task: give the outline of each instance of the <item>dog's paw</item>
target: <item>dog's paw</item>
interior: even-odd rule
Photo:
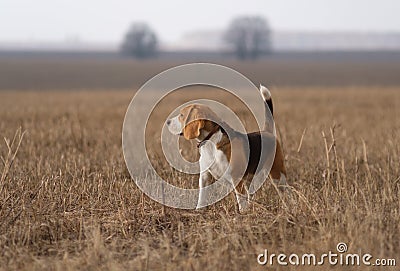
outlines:
[[[239,196],[237,200],[238,202],[238,209],[240,214],[242,214],[247,213],[250,209],[250,203],[247,198],[248,197],[241,196],[240,197]]]
[[[249,202],[248,204],[247,202],[245,206],[239,206],[239,213],[242,214],[246,214],[250,213],[251,210]]]

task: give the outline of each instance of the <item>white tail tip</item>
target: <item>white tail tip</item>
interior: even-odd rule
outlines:
[[[259,87],[260,92],[265,100],[267,100],[271,99],[271,94],[267,87],[264,86],[260,84],[260,89]]]

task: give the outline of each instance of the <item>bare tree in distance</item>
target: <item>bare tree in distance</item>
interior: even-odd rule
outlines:
[[[234,48],[236,56],[241,59],[247,59],[249,58],[254,59],[258,57],[263,53],[268,53],[271,51],[270,34],[271,31],[267,22],[263,17],[257,16],[241,16],[233,19],[227,29],[225,33],[224,38]]]
[[[133,23],[126,34],[123,42],[121,48],[122,53],[139,58],[147,58],[151,57],[155,55],[157,50],[158,41],[156,33],[152,30],[148,24],[144,23]]]

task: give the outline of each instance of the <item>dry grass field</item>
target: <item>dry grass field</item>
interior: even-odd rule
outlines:
[[[130,90],[66,91],[4,91],[0,92],[0,135],[6,139],[0,143],[0,153],[3,160],[0,166],[0,270],[206,270],[399,270],[400,256],[400,87],[392,86],[381,87],[347,86],[313,87],[272,87],[276,111],[276,119],[285,154],[289,182],[293,187],[292,198],[280,194],[268,181],[257,193],[254,205],[248,214],[240,215],[235,212],[235,201],[231,196],[210,207],[198,211],[180,210],[164,207],[143,195],[131,179],[125,165],[121,145],[121,131],[125,111],[134,93]],[[396,258],[398,267],[353,267],[337,266],[297,267],[261,266],[257,264],[257,255],[267,249],[272,253],[319,253],[336,252],[336,244],[345,241],[351,253],[370,253],[375,258]],[[194,185],[196,177],[177,175],[163,162],[158,162],[154,151],[156,169],[164,176]],[[185,100],[183,93],[175,98]],[[165,119],[154,116],[160,123]]]

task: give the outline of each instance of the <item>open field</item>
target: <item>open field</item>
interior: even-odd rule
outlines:
[[[87,54],[64,54],[17,53],[10,55],[0,53],[0,90],[65,90],[78,89],[82,90],[99,89],[126,89],[137,88],[159,72],[177,65],[194,62],[208,62],[221,64],[236,69],[254,82],[268,82],[269,86],[289,86],[293,87],[304,86],[396,86],[400,84],[400,52],[345,52],[289,53],[276,53],[261,60],[241,62],[233,59],[209,58],[182,58],[178,57],[171,59],[155,59],[144,61],[122,58],[112,54],[103,56]]]
[[[0,144],[0,153],[4,160],[0,168],[0,269],[37,270],[49,269],[76,270],[280,270],[278,266],[257,266],[257,255],[267,249],[272,253],[319,253],[336,252],[336,243],[345,242],[351,253],[370,253],[375,258],[396,258],[398,267],[380,267],[379,270],[399,270],[400,259],[400,87],[337,87],[291,87],[272,87],[276,119],[286,158],[289,180],[294,189],[292,200],[282,197],[268,182],[256,195],[256,203],[249,214],[239,216],[235,211],[235,202],[230,196],[215,205],[200,211],[186,211],[166,208],[144,196],[137,188],[126,170],[121,147],[121,133],[123,116],[133,94],[130,90],[111,91],[28,92],[0,92],[0,135],[7,139],[12,151],[9,155],[5,141]],[[195,177],[175,175],[164,163],[154,163],[160,173],[183,184],[195,185]],[[324,267],[302,268],[301,270],[372,270],[365,267],[331,267],[326,263]],[[161,124],[166,111],[153,119]],[[186,100],[184,94],[177,94],[176,99]],[[298,267],[288,267],[281,270],[300,270]],[[10,143],[16,133],[15,142]]]

